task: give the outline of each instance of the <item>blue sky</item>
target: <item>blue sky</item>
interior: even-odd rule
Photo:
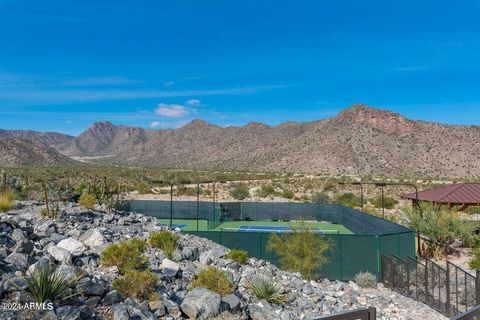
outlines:
[[[180,126],[197,117],[222,126],[242,125],[255,120],[275,125],[286,120],[310,121],[333,116],[343,108],[358,102],[399,112],[411,118],[457,124],[480,124],[480,1],[474,1],[272,1],[140,1],[0,0],[0,128],[54,131],[78,134],[95,121],[109,120],[117,124],[159,128]]]

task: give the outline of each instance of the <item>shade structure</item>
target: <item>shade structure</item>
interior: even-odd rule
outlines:
[[[418,200],[421,201],[431,202],[436,204],[459,205],[464,209],[469,206],[480,206],[480,183],[459,183],[443,187],[425,190],[418,193]],[[415,201],[416,199],[416,193],[411,193],[402,197]]]

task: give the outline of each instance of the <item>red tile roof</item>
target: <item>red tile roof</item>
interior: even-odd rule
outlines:
[[[426,190],[418,193],[418,197],[420,201],[425,201],[438,203],[451,204],[471,204],[480,205],[480,183],[460,183],[444,187],[433,189]],[[411,193],[404,196],[404,198],[415,200],[416,197],[415,193]]]

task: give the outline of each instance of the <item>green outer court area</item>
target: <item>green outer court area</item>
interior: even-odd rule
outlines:
[[[288,227],[292,225],[298,225],[298,222],[293,221],[289,222],[283,221],[230,221],[222,223],[214,229],[208,230],[208,220],[198,220],[198,230],[197,229],[197,220],[193,219],[173,219],[173,225],[185,225],[182,229],[182,231],[235,231],[235,230],[242,226],[275,227]],[[354,233],[342,225],[325,222],[309,221],[304,221],[309,228],[317,229],[326,233],[324,234],[334,234],[332,233],[343,235]],[[170,225],[170,219],[159,219],[162,224],[166,225]]]

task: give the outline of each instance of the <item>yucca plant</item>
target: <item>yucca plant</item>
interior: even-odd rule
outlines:
[[[40,303],[48,301],[65,300],[77,294],[75,293],[69,294],[69,288],[73,286],[79,280],[84,277],[84,274],[79,274],[69,278],[67,274],[59,271],[55,271],[50,265],[48,265],[27,276],[25,279],[27,283],[27,290],[35,302]]]
[[[252,292],[257,298],[266,300],[271,303],[277,304],[281,304],[286,300],[286,296],[282,293],[283,289],[280,285],[272,280],[265,278],[261,277],[254,280],[249,286]]]

